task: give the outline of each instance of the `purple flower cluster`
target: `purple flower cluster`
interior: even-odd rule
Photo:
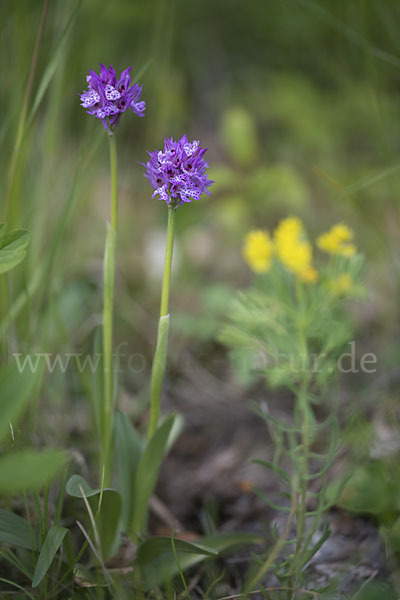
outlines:
[[[145,109],[145,102],[140,100],[142,87],[137,84],[131,85],[130,67],[123,71],[117,81],[115,70],[112,66],[108,68],[101,64],[100,76],[92,70],[87,77],[88,86],[88,90],[83,92],[80,96],[81,100],[81,105],[87,110],[88,114],[92,115],[101,120],[106,130],[111,133],[117,125],[122,114],[129,108],[139,116],[143,118]]]
[[[203,193],[210,195],[208,188],[213,182],[207,177],[206,170],[209,164],[203,158],[207,149],[200,146],[198,141],[189,142],[185,134],[180,140],[176,141],[172,138],[165,138],[163,151],[149,152],[150,160],[145,164],[146,170],[146,176],[154,190],[153,197],[157,195],[169,205],[178,206],[193,200],[198,200]]]

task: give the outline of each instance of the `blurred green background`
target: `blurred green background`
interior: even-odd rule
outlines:
[[[251,275],[241,257],[242,236],[252,227],[272,228],[280,218],[292,213],[302,217],[311,236],[343,220],[355,230],[357,244],[367,258],[368,300],[353,309],[359,328],[361,351],[378,353],[380,374],[396,377],[398,357],[399,225],[400,151],[400,39],[398,32],[400,5],[394,0],[202,0],[116,0],[112,3],[95,0],[51,0],[31,97],[31,105],[52,60],[55,71],[24,138],[16,191],[14,225],[31,229],[33,239],[28,259],[13,277],[11,302],[27,291],[29,298],[7,326],[8,339],[14,349],[40,348],[43,352],[90,349],[93,329],[100,319],[104,233],[108,211],[109,177],[107,138],[99,121],[88,116],[79,104],[79,94],[86,86],[85,75],[100,62],[114,65],[118,73],[129,65],[142,84],[148,112],[145,120],[126,113],[118,129],[120,213],[116,307],[117,341],[129,342],[124,351],[144,353],[148,367],[126,375],[125,385],[136,394],[147,382],[155,335],[166,220],[166,205],[153,199],[140,162],[146,160],[146,150],[161,146],[164,136],[188,134],[208,147],[213,196],[179,209],[171,309],[173,313],[171,368],[177,368],[188,344],[199,353],[215,350],[214,338],[232,290],[249,282]],[[14,0],[0,3],[1,41],[0,63],[4,81],[0,89],[1,197],[5,199],[9,164],[42,7],[38,0]]]
[[[0,285],[0,355],[4,364],[14,352],[91,353],[95,328],[101,323],[103,250],[109,209],[109,170],[107,137],[100,122],[86,114],[78,102],[89,70],[113,64],[118,74],[130,64],[142,88],[148,111],[144,120],[128,112],[122,119],[117,133],[120,201],[116,287],[115,344],[121,354],[134,356],[130,364],[122,357],[118,403],[127,414],[143,424],[157,324],[167,213],[165,203],[151,198],[152,190],[143,176],[147,150],[162,147],[164,136],[180,137],[184,133],[207,147],[213,194],[178,210],[171,303],[172,318],[164,405],[185,413],[189,406],[200,407],[193,420],[195,429],[204,418],[218,443],[232,403],[243,405],[251,398],[280,399],[261,385],[247,388],[230,366],[226,351],[216,340],[234,290],[250,284],[252,276],[240,253],[244,234],[251,228],[273,228],[281,218],[294,214],[302,218],[311,238],[342,220],[354,229],[356,242],[366,259],[367,298],[348,305],[357,330],[356,354],[373,353],[378,357],[377,372],[343,376],[339,391],[345,460],[359,467],[342,505],[355,513],[373,515],[379,525],[393,527],[393,547],[399,548],[399,358],[400,225],[399,220],[400,170],[400,3],[396,0],[61,0],[50,0],[27,115],[28,119],[13,187],[10,225],[30,229],[33,238],[27,259],[8,276],[8,301]],[[0,45],[0,209],[3,214],[9,187],[10,164],[43,4],[40,0],[1,0],[0,5],[1,40]],[[48,375],[41,397],[32,403],[30,435],[35,443],[69,447],[86,477],[84,456],[97,453],[89,407],[90,373],[70,368],[66,374],[57,369]],[[248,422],[232,409],[230,426]],[[205,439],[200,426],[197,439]]]

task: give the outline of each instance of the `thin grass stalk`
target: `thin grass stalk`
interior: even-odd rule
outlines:
[[[36,70],[40,46],[43,36],[49,5],[49,0],[44,0],[41,15],[39,27],[32,56],[28,78],[18,123],[16,136],[10,162],[9,170],[8,183],[5,205],[3,211],[3,218],[6,222],[12,200],[15,201],[14,194],[16,179],[21,151],[25,130],[28,108]],[[13,216],[18,214],[18,208],[13,207]]]

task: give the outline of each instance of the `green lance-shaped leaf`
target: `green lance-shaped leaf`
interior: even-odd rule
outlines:
[[[179,568],[171,546],[171,552],[159,555],[152,560],[141,567],[141,576],[144,589],[147,590],[166,581],[170,580],[179,573]],[[242,533],[232,533],[218,534],[202,537],[196,544],[197,547],[201,546],[209,550],[213,550],[220,554],[242,546],[248,546],[262,543],[265,541],[262,537],[252,534]],[[209,555],[197,552],[193,553],[183,552],[177,545],[178,540],[174,540],[179,560],[180,565],[183,571],[211,557]]]
[[[172,552],[171,538],[164,536],[152,537],[145,541],[138,549],[136,564],[143,566],[154,560],[163,554]],[[174,541],[176,552],[196,555],[211,556],[218,556],[218,551],[201,543],[197,543],[188,542],[175,538]]]
[[[36,550],[36,541],[30,527],[28,522],[21,517],[5,509],[0,509],[0,542],[21,548],[32,550]]]
[[[175,414],[170,414],[155,432],[148,442],[138,466],[134,485],[133,496],[134,510],[132,524],[132,531],[139,532],[145,527],[148,505],[151,496],[156,485],[162,461],[164,457],[169,437],[175,418]]]
[[[20,263],[26,257],[26,249],[30,242],[30,232],[23,230],[15,230],[6,235],[5,235],[5,225],[2,225],[0,231],[0,274],[6,273]]]
[[[29,232],[25,230],[14,230],[6,235],[0,237],[0,250],[15,251],[22,251],[26,250],[29,245],[31,238],[31,236]]]
[[[15,361],[0,371],[0,441],[3,440],[10,428],[10,424],[14,426],[41,379],[43,371],[44,364],[39,366],[34,372],[26,366],[22,370]]]
[[[118,489],[121,494],[123,502],[122,509],[122,524],[124,529],[127,530],[132,521],[133,516],[134,504],[132,491],[134,488],[137,470],[142,454],[142,446],[140,438],[136,430],[126,415],[117,412],[115,423],[115,437],[116,461],[118,473]]]
[[[45,576],[50,566],[68,531],[68,529],[55,525],[49,530],[39,555],[32,580],[32,587],[34,588],[38,586]]]
[[[122,499],[120,494],[115,490],[110,488],[98,489],[93,489],[80,475],[73,475],[68,481],[66,487],[66,492],[72,496],[83,499],[84,497],[88,499],[93,513],[96,517],[96,523],[101,543],[102,556],[106,561],[116,548],[120,530],[119,528],[122,504]],[[101,501],[100,510],[98,510],[100,499]]]
[[[19,263],[23,261],[26,255],[26,251],[17,251],[19,250],[14,251],[0,250],[0,274],[3,274],[9,271],[19,264]]]
[[[159,409],[161,393],[163,381],[166,362],[168,341],[169,323],[169,315],[161,316],[159,320],[157,338],[157,344],[153,362],[150,394],[151,400],[151,404],[149,430],[151,436],[156,429],[159,413]]]
[[[68,459],[67,455],[64,451],[54,450],[39,451],[31,450],[22,450],[5,456],[0,459],[0,494],[9,494],[18,493],[27,490],[33,490],[41,488],[43,485],[56,476],[59,471],[64,467]]]

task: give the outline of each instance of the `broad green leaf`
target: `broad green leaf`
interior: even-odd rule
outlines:
[[[0,240],[3,237],[6,231],[6,224],[0,224]]]
[[[69,531],[68,529],[55,525],[49,530],[39,555],[32,580],[32,587],[34,588],[38,586],[45,576],[55,556],[63,541],[65,536]]]
[[[31,236],[29,232],[25,230],[15,230],[0,238],[0,251],[6,250],[19,251],[26,250],[29,245],[31,238]]]
[[[171,549],[170,553],[161,555],[140,569],[144,589],[147,590],[168,580],[170,581],[179,572],[175,557]],[[200,544],[219,553],[223,553],[242,546],[249,546],[259,544],[265,541],[262,537],[250,534],[242,533],[227,533],[202,537],[196,545]],[[198,554],[190,554],[177,551],[178,556],[181,567],[184,570],[193,566],[209,558],[209,556]],[[177,541],[175,538],[175,545]]]
[[[169,437],[175,418],[175,414],[170,414],[154,433],[147,445],[142,456],[137,469],[133,493],[134,511],[132,525],[133,532],[139,532],[145,527],[148,505],[150,497],[153,492],[156,485],[162,461],[163,460]]]
[[[27,490],[38,489],[54,477],[55,477],[65,464],[69,458],[65,452],[57,450],[47,450],[43,451],[27,450],[21,450],[5,456],[0,459],[0,494],[12,494]]]
[[[90,485],[79,475],[73,475],[68,481],[66,487],[66,492],[75,497],[83,499],[85,497],[88,499],[93,513],[96,518],[96,523],[101,542],[102,555],[105,560],[111,556],[119,539],[120,528],[119,528],[122,505],[122,498],[118,491],[110,488],[100,489],[92,489]],[[100,498],[101,498],[101,504],[100,511],[98,510]]]
[[[88,484],[84,478],[79,475],[72,475],[67,482],[66,486],[66,490],[69,495],[79,498],[87,497],[87,498],[98,495],[102,491],[99,489],[94,489]]]
[[[15,250],[4,250],[0,249],[0,275],[7,272],[19,264],[24,259],[26,255],[26,251]]]
[[[25,519],[9,511],[0,508],[0,542],[14,546],[31,550],[36,550],[36,541],[33,530],[31,531],[29,524]]]
[[[25,368],[18,369],[20,365],[15,361],[0,371],[0,440],[3,440],[9,430],[10,423],[14,426],[41,379],[43,371],[44,363],[34,372],[25,365]]]
[[[163,536],[148,538],[138,549],[136,562],[139,566],[143,566],[162,555],[163,554],[172,552],[171,538]],[[175,548],[178,553],[182,553],[197,554],[207,556],[218,556],[218,551],[210,547],[208,547],[200,543],[192,543],[175,538],[174,541]]]
[[[137,469],[142,453],[142,447],[140,438],[127,416],[121,413],[117,413],[115,423],[115,435],[116,461],[118,472],[118,488],[122,497],[122,523],[125,530],[127,530],[133,518],[133,497],[132,492],[134,485]]]

